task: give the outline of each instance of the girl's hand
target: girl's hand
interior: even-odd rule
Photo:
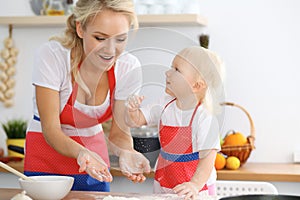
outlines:
[[[144,96],[140,96],[133,94],[134,95],[130,95],[127,99],[125,103],[126,107],[127,107],[129,112],[134,112],[138,110],[144,98]]]
[[[106,163],[104,161],[99,155],[94,152],[88,150],[88,149],[85,149],[81,150],[78,156],[77,161],[78,165],[80,166],[79,171],[80,172],[86,171],[86,173],[90,175],[92,177],[102,182],[104,181],[107,182],[111,182],[112,180],[113,179],[111,174],[110,173]]]
[[[197,195],[199,194],[199,190],[196,184],[192,182],[185,182],[183,183],[178,185],[173,188],[173,190],[176,194],[180,196],[185,195],[185,196],[184,200],[192,199],[192,200],[196,199]]]

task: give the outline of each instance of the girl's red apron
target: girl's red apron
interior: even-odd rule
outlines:
[[[26,136],[26,151],[24,165],[24,173],[29,176],[38,175],[67,175],[72,176],[75,178],[72,190],[108,191],[109,191],[109,183],[97,181],[84,172],[79,174],[79,167],[76,159],[64,156],[55,151],[52,147],[48,145],[44,138],[42,133],[38,132],[28,132]],[[115,86],[114,66],[108,72],[110,95],[110,105],[105,112],[100,118],[93,118],[83,113],[74,107],[74,103],[76,99],[78,88],[78,86],[76,82],[68,101],[60,115],[60,123],[70,125],[76,128],[86,128],[91,127],[106,121],[112,116],[112,105],[113,93]],[[105,138],[103,131],[92,136],[71,136],[69,137],[88,149],[95,152],[101,156],[109,167],[109,158]],[[34,119],[39,121],[38,117],[34,115]]]
[[[200,102],[195,109],[192,115],[189,125],[184,127],[170,126],[164,126],[160,120],[160,128],[159,137],[161,145],[161,150],[158,159],[157,168],[155,174],[155,180],[159,182],[161,186],[167,188],[172,189],[177,185],[185,182],[189,182],[194,174],[197,168],[199,161],[199,153],[197,152],[193,153],[192,148],[192,123],[196,112],[200,104]],[[175,102],[175,98],[165,106],[163,111],[173,102]],[[206,184],[200,191],[207,190]]]

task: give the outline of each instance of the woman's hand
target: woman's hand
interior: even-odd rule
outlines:
[[[107,182],[111,182],[112,180],[113,179],[111,174],[110,173],[106,163],[104,161],[99,155],[94,152],[88,150],[88,149],[84,149],[80,151],[78,156],[77,158],[77,162],[80,167],[79,170],[79,172],[83,172],[84,171],[92,177],[102,182],[104,181]]]
[[[151,168],[150,165],[149,161],[145,156],[140,153],[136,151],[122,150],[120,153],[119,158],[119,162],[120,168],[122,172],[128,179],[133,181],[134,182],[143,182],[147,179],[146,178],[143,174],[144,173],[150,173]]]
[[[173,191],[180,196],[185,195],[185,196],[184,200],[193,199],[191,200],[196,199],[197,195],[199,194],[199,190],[197,185],[195,183],[191,182],[185,182],[183,183],[178,185],[173,188]]]

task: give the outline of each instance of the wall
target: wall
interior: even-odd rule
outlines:
[[[227,77],[225,86],[226,92],[226,100],[240,104],[248,110],[254,121],[257,135],[255,143],[256,147],[247,162],[292,162],[292,153],[300,150],[300,119],[298,115],[300,108],[300,96],[299,91],[300,81],[298,77],[300,62],[298,55],[300,51],[300,26],[298,25],[300,1],[294,0],[250,0],[246,1],[232,0],[223,1],[219,0],[204,0],[200,1],[201,9],[201,15],[207,17],[209,23],[208,27],[168,27],[173,31],[177,31],[189,38],[188,44],[192,43],[196,44],[198,35],[204,32],[210,34],[210,49],[217,51],[226,63]],[[13,35],[20,52],[17,65],[15,106],[7,110],[0,104],[0,122],[15,116],[31,119],[31,100],[32,87],[30,84],[34,50],[51,35],[61,31],[62,27],[39,28],[18,27],[14,29]],[[226,108],[223,132],[233,128],[245,134],[249,134],[249,123],[244,114],[239,110]],[[28,1],[13,0],[7,1],[1,0],[0,15],[6,16],[11,15],[33,15],[28,5]],[[166,33],[158,37],[154,37],[154,32],[143,33],[148,42],[159,43],[166,40],[170,36]],[[0,26],[0,41],[4,40],[8,33],[7,27]],[[0,129],[0,146],[5,148],[5,137]],[[167,66],[169,61],[162,58],[163,66]],[[137,41],[138,45],[142,46],[144,41]],[[286,186],[284,191],[288,191],[291,186]],[[173,46],[176,41],[167,45]],[[160,75],[159,82],[164,77]],[[295,191],[298,186],[293,186]],[[156,77],[158,73],[153,72]]]

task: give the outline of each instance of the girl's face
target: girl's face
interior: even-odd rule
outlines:
[[[194,90],[194,86],[199,79],[199,72],[188,62],[182,58],[178,56],[176,56],[173,61],[172,66],[172,68],[167,71],[166,74],[166,93],[167,93],[172,96],[180,99],[190,95],[193,94]]]
[[[116,60],[124,50],[127,42],[129,28],[130,26],[128,18],[123,14],[119,13],[109,10],[103,10],[93,18],[91,18],[87,25],[85,29],[78,22],[77,27],[77,33],[79,37],[83,39],[84,60],[92,64],[98,68],[107,71],[114,64]]]

